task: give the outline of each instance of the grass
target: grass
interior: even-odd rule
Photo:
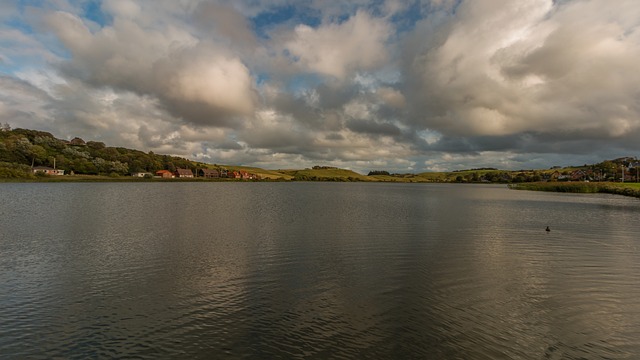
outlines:
[[[636,189],[640,190],[640,183],[611,183],[612,186],[622,187],[625,188]]]
[[[556,192],[583,193],[604,193],[630,196],[640,198],[640,183],[624,183],[602,182],[537,182],[533,183],[528,183],[510,184],[508,188],[519,190],[545,191]]]
[[[279,170],[276,172],[289,176],[294,179],[301,180],[323,180],[346,181],[373,181],[370,177],[363,175],[350,170],[342,169],[304,169],[302,170]]]
[[[259,175],[262,179],[275,180],[292,180],[293,176],[279,171],[267,170],[260,168],[255,167],[237,166],[229,166],[225,165],[223,167],[229,170],[234,171],[238,171],[242,170],[251,173]]]

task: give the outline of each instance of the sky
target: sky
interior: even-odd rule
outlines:
[[[12,126],[47,131],[64,140],[75,137],[216,164],[256,166],[268,169],[306,168],[316,165],[335,166],[365,173],[371,170],[411,173],[490,167],[513,170],[588,164],[640,153],[640,2],[636,0],[414,0],[101,0],[0,0],[0,121]]]

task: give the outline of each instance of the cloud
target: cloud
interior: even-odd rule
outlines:
[[[636,0],[503,1],[495,0],[368,1],[337,2],[276,0],[268,2],[216,0],[103,0],[98,9],[73,0],[0,6],[0,115],[14,127],[38,128],[65,138],[77,136],[113,144],[225,163],[287,168],[313,166],[319,162],[366,171],[383,168],[399,172],[486,166],[515,168],[582,163],[635,154],[640,150],[640,88],[640,30],[640,6]]]
[[[376,93],[378,96],[381,102],[390,107],[396,109],[403,109],[406,104],[406,100],[404,95],[399,91],[395,89],[387,87],[381,87],[376,89]]]
[[[9,122],[15,127],[36,128],[42,128],[46,131],[50,129],[47,123],[50,119],[51,114],[48,107],[52,100],[50,96],[44,91],[23,80],[8,76],[0,75],[0,117],[2,123]]]
[[[216,53],[215,49],[205,49],[201,47],[197,47],[158,61],[152,69],[154,79],[151,93],[157,96],[163,100],[168,110],[176,116],[183,118],[187,121],[203,125],[213,125],[234,127],[233,119],[234,115],[251,115],[254,109],[255,95],[253,89],[253,81],[246,66],[237,58],[222,56]]]
[[[102,9],[107,13],[111,14],[112,16],[131,19],[135,18],[139,15],[141,11],[141,7],[135,2],[131,0],[105,0],[102,4]]]
[[[397,136],[401,134],[401,132],[399,128],[393,124],[384,122],[381,123],[363,120],[352,119],[347,122],[347,128],[352,131],[357,132],[376,135]]]
[[[253,80],[248,69],[240,59],[224,48],[200,40],[185,30],[167,26],[160,29],[144,28],[130,18],[139,12],[123,6],[116,8],[110,5],[115,15],[113,26],[106,26],[93,34],[78,16],[63,12],[57,12],[47,15],[45,21],[71,53],[72,58],[59,64],[62,73],[98,88],[105,87],[156,97],[165,108],[184,122],[205,125],[235,127],[234,117],[249,114],[253,111],[256,95],[253,88]],[[124,12],[128,15],[124,18],[118,16]]]
[[[552,1],[533,1],[506,3],[499,1],[463,2],[447,22],[440,26],[430,41],[435,44],[416,54],[411,63],[405,65],[406,78],[417,80],[408,82],[413,121],[417,125],[446,134],[460,136],[507,136],[529,132],[547,134],[566,133],[579,138],[597,132],[601,137],[618,138],[637,133],[639,123],[637,101],[638,64],[634,61],[640,54],[640,38],[637,31],[638,22],[629,20],[640,14],[640,7],[632,2],[621,1],[615,11],[604,11],[601,1],[570,2],[554,7]],[[427,27],[424,23],[417,31]]]
[[[342,79],[353,71],[364,70],[370,70],[384,63],[387,58],[385,43],[391,34],[391,28],[384,20],[373,18],[364,11],[359,11],[343,23],[329,23],[316,28],[301,24],[295,27],[293,33],[286,35],[290,38],[283,44],[284,50],[289,53],[294,63],[305,70]]]
[[[229,46],[237,46],[249,48],[255,48],[257,45],[257,39],[250,26],[246,17],[242,15],[239,11],[230,6],[213,2],[201,2],[198,6],[194,14],[195,23],[202,28],[208,34],[217,35],[222,39],[227,40]]]

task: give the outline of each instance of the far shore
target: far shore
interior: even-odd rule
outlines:
[[[640,183],[616,182],[533,182],[531,183],[525,183],[509,184],[509,189],[522,190],[557,192],[577,193],[603,193],[628,196],[640,198]]]
[[[95,175],[73,175],[49,176],[35,176],[31,178],[0,178],[0,183],[40,183],[63,182],[149,182],[233,182],[246,182],[269,181],[280,181],[276,179],[246,180],[228,179],[222,178],[214,179],[201,177],[187,178],[160,178],[158,177],[148,178],[129,176],[117,176]]]
[[[249,180],[227,179],[222,178],[214,179],[200,177],[188,178],[145,178],[129,176],[80,175],[65,175],[63,176],[39,176],[31,178],[0,178],[0,183],[41,183],[84,182],[138,182],[143,183],[166,182],[170,183],[191,182],[298,182],[294,180],[290,180],[274,178],[264,178],[260,180]],[[505,183],[510,189],[519,190],[577,193],[603,193],[635,197],[640,199],[640,183],[602,182],[562,182],[552,181],[550,182]],[[360,182],[390,182],[386,180],[372,178],[371,180],[354,180]],[[323,182],[330,181],[348,181],[350,180],[339,178],[332,179],[314,180]],[[421,181],[413,183],[447,183],[454,184],[457,182],[429,182]],[[304,181],[315,181],[313,180],[301,180]]]

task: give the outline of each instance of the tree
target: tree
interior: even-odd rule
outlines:
[[[70,142],[71,145],[78,146],[86,146],[86,144],[84,140],[78,137],[74,137]]]
[[[101,142],[91,141],[89,141],[85,144],[90,148],[96,150],[101,150],[105,148],[106,147],[105,143]]]
[[[27,138],[23,137],[19,137],[13,142],[7,142],[8,145],[12,145],[13,149],[9,148],[9,150],[14,150],[16,155],[20,156],[24,160],[16,162],[28,163],[31,164],[35,159],[36,156],[42,155],[40,151],[41,147],[40,149],[36,149],[36,153],[32,152],[34,146]]]
[[[7,123],[5,122],[4,124],[0,124],[0,131],[6,132],[11,131],[11,126]]]
[[[39,145],[32,145],[30,149],[30,154],[32,158],[36,163],[43,164],[47,159],[47,153],[45,149],[41,146]]]

